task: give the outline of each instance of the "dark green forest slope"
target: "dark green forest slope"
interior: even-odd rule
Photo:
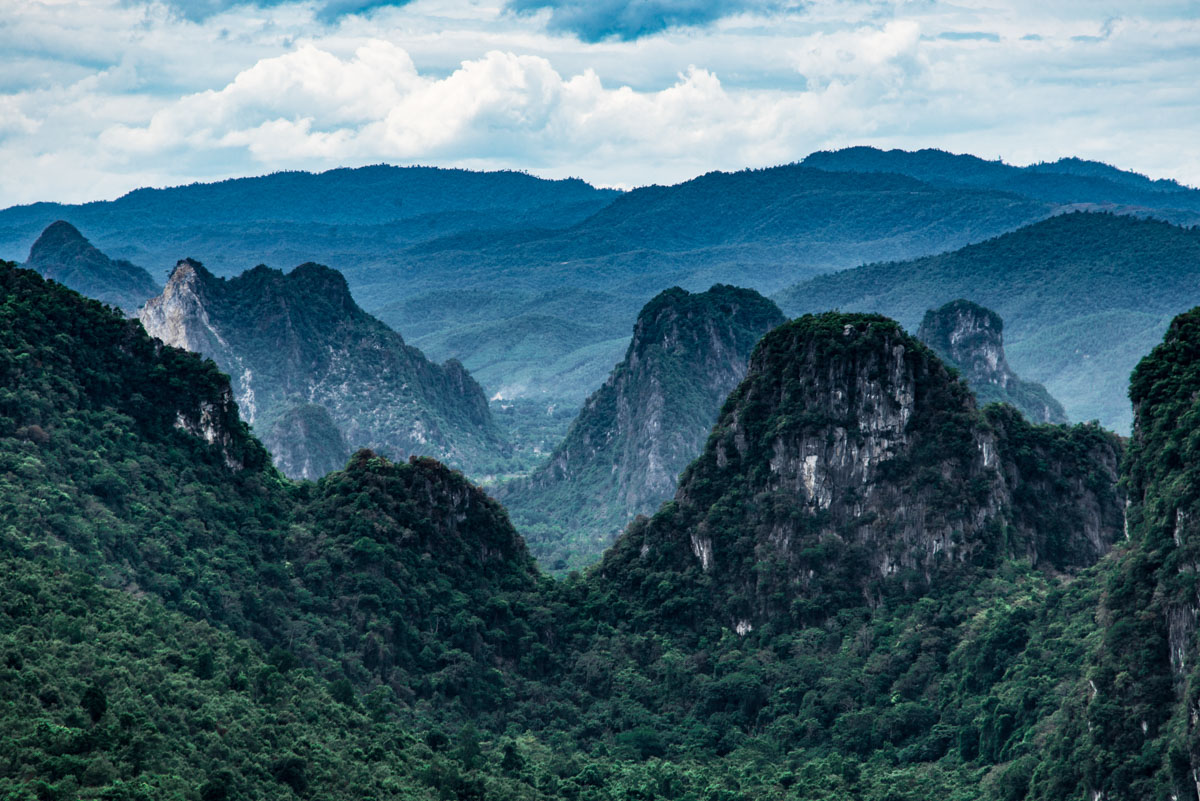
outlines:
[[[509,509],[540,563],[563,570],[591,564],[635,515],[651,513],[675,492],[677,475],[700,453],[722,402],[744,376],[749,355],[762,334],[786,320],[776,305],[752,290],[717,284],[706,292],[690,293],[676,287],[659,294],[640,312],[627,353],[601,388],[591,395],[547,463],[528,477],[498,487],[497,496]]]
[[[206,799],[294,798],[585,799],[910,799],[1143,798],[1163,790],[1192,801],[1189,674],[1196,645],[1187,535],[1200,332],[1188,315],[1135,374],[1136,432],[1120,485],[1121,441],[1095,426],[1032,426],[1006,406],[977,410],[969,393],[925,347],[882,317],[832,314],[799,319],[765,337],[675,500],[625,533],[597,570],[553,582],[540,575],[502,508],[457,474],[425,459],[397,465],[366,451],[318,483],[293,484],[279,475],[236,414],[227,378],[195,355],[159,345],[118,314],[12,265],[0,265],[0,786],[8,798]],[[1129,541],[1123,537],[1124,485],[1130,496]]]
[[[32,245],[24,266],[86,295],[118,307],[131,316],[149,299],[160,292],[161,288],[144,269],[124,260],[112,260],[95,247],[71,224],[60,220],[49,225]]]
[[[1077,213],[1063,215],[961,250],[913,261],[873,264],[817,278],[781,293],[774,298],[787,314],[836,309],[882,312],[914,331],[926,310],[962,297],[996,311],[1004,319],[1007,357],[1020,376],[1042,383],[1076,420],[1098,419],[1112,429],[1128,433],[1132,420],[1126,395],[1127,379],[1136,362],[1161,338],[1171,318],[1200,301],[1200,231],[1128,216]]]

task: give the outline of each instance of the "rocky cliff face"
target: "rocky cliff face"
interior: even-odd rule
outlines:
[[[160,288],[147,271],[124,260],[112,260],[94,246],[71,224],[60,220],[47,227],[31,248],[29,257],[24,266],[83,294],[117,307],[129,315],[133,315],[144,302],[158,293]]]
[[[994,402],[1010,403],[1034,422],[1065,423],[1069,421],[1062,406],[1043,386],[1035,382],[1021,380],[1009,367],[1003,346],[1003,322],[997,313],[966,300],[957,300],[926,313],[916,336],[936,352],[946,363],[958,369],[977,397],[981,405]]]
[[[627,597],[650,596],[682,581],[681,598],[693,592],[697,607],[675,620],[700,620],[711,607],[729,628],[744,632],[781,618],[811,625],[842,605],[879,604],[887,595],[921,593],[938,576],[960,575],[976,566],[1011,556],[1062,571],[1090,565],[1110,548],[1122,530],[1121,499],[1116,485],[1120,440],[1088,425],[1069,429],[1033,426],[1001,409],[987,416],[979,413],[969,392],[930,350],[882,316],[830,314],[804,317],[771,331],[753,352],[747,377],[728,399],[702,455],[682,476],[677,495],[651,519],[635,522],[603,560],[602,575]]]
[[[355,304],[340,273],[322,266],[308,263],[287,274],[261,266],[233,279],[218,279],[195,260],[180,261],[162,294],[148,302],[138,317],[149,332],[165,342],[210,356],[230,377],[242,416],[276,445],[278,466],[290,475],[308,477],[335,459],[328,447],[332,432],[313,438],[290,416],[297,407],[321,406],[344,442],[394,455],[420,454],[433,456],[470,471],[482,471],[505,454],[506,447],[491,418],[483,392],[459,364],[435,365]],[[348,450],[336,457],[340,464]]]
[[[531,547],[544,561],[565,538],[582,538],[576,551],[584,562],[596,557],[634,515],[650,512],[674,492],[678,474],[701,450],[723,400],[745,375],[749,353],[762,334],[786,320],[775,304],[751,290],[718,285],[700,294],[673,288],[658,295],[639,314],[625,358],[616,366],[605,384],[590,397],[547,465],[529,480],[499,493],[520,525],[547,519],[551,524],[531,536]]]
[[[1084,668],[1088,681],[1077,688],[1075,706],[1068,709],[1073,727],[1063,732],[1062,739],[1071,746],[1091,798],[1107,801],[1128,798],[1170,797],[1196,799],[1200,794],[1200,476],[1200,307],[1174,319],[1162,344],[1140,362],[1129,381],[1135,421],[1126,462],[1128,541],[1105,579],[1103,602],[1097,616],[1103,634]]]

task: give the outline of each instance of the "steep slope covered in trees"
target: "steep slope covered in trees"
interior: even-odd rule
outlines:
[[[95,247],[71,224],[60,220],[48,226],[32,246],[24,266],[86,295],[118,307],[131,316],[150,298],[162,290],[146,270],[123,260],[112,260]]]
[[[937,309],[926,312],[916,336],[937,353],[946,364],[959,370],[981,405],[994,402],[1010,403],[1034,422],[1067,423],[1067,417],[1061,405],[1040,384],[1021,380],[1008,365],[1003,342],[1003,322],[998,314],[966,300],[955,300]]]
[[[500,489],[499,498],[509,507],[542,564],[565,567],[567,553],[575,556],[573,567],[593,561],[634,515],[649,513],[673,494],[678,474],[699,454],[722,402],[744,375],[750,351],[763,333],[785,321],[777,306],[754,291],[719,284],[700,294],[673,287],[658,295],[640,312],[627,353],[602,387],[590,397],[548,463],[529,478]]]
[[[1129,386],[1136,417],[1127,460],[1129,538],[1114,569],[1105,577],[1104,594],[1096,617],[1100,635],[1068,699],[1066,724],[1054,733],[1041,774],[1044,780],[1036,797],[1050,799],[1071,792],[1114,801],[1153,797],[1197,798],[1200,793],[1200,729],[1197,718],[1200,600],[1196,580],[1200,549],[1196,523],[1200,518],[1197,426],[1200,391],[1200,309],[1195,309],[1174,319],[1163,342],[1138,364]]]
[[[1065,214],[961,250],[906,262],[873,264],[818,278],[796,286],[774,297],[786,314],[797,314],[831,309],[878,312],[894,318],[910,330],[915,330],[926,310],[964,296],[998,313],[1004,319],[1007,357],[1021,377],[1042,383],[1064,406],[1071,419],[1094,420],[1125,433],[1132,423],[1125,392],[1128,376],[1138,360],[1158,342],[1172,317],[1200,301],[1200,229],[1187,229],[1160,222],[1115,214]]]
[[[340,273],[316,264],[304,264],[287,274],[261,266],[234,279],[218,279],[197,262],[185,259],[175,269],[162,296],[148,302],[138,317],[149,332],[166,343],[209,356],[232,377],[236,399],[246,420],[275,438],[277,429],[312,404],[321,405],[350,447],[373,447],[395,457],[413,453],[436,456],[471,472],[490,472],[502,464],[509,451],[491,417],[483,392],[461,365],[452,361],[440,366],[429,362],[420,351],[405,344],[401,336],[361,310],[354,302]],[[317,478],[316,465],[327,466],[338,456],[329,435],[305,440],[316,449],[303,457],[291,452],[279,463],[299,477]]]

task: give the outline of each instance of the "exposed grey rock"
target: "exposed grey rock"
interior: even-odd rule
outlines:
[[[761,625],[782,614],[810,624],[844,603],[879,604],[888,594],[920,592],[937,579],[1000,558],[1019,558],[1054,571],[1091,566],[1121,536],[1123,499],[1117,484],[1120,440],[1094,426],[1034,426],[1005,406],[978,412],[967,388],[926,348],[885,317],[829,314],[802,318],[769,333],[755,350],[747,377],[729,398],[701,457],[683,474],[677,494],[653,519],[635,522],[606,556],[601,570],[613,583],[653,594],[658,581],[676,582],[681,575],[700,581],[731,628]]]
[[[148,332],[166,343],[207,355],[228,373],[241,414],[274,450],[277,467],[295,477],[315,478],[317,471],[342,464],[352,448],[368,447],[390,456],[427,455],[469,471],[481,471],[506,455],[508,448],[494,425],[483,391],[458,362],[434,365],[395,332],[356,306],[340,273],[320,265],[304,264],[288,274],[261,266],[233,279],[217,279],[196,260],[180,260],[162,294],[147,303],[138,316]],[[313,405],[326,410],[320,421],[311,412],[296,419],[295,409]]]
[[[1013,405],[1034,422],[1065,423],[1069,421],[1063,407],[1041,384],[1020,379],[1009,367],[1003,346],[1003,321],[995,312],[966,300],[957,300],[926,313],[916,336],[930,347],[948,364],[958,369],[981,403],[1001,402]]]

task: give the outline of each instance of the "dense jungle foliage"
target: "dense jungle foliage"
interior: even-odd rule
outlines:
[[[661,604],[702,609],[708,601],[686,576],[662,574],[653,599],[620,598],[599,571],[553,581],[540,574],[502,508],[454,472],[425,459],[397,465],[366,451],[318,483],[294,484],[281,477],[235,413],[227,381],[209,361],[157,344],[114,311],[11,265],[0,265],[0,797],[7,799],[596,799],[960,799],[1083,798],[1114,763],[1149,770],[1160,752],[1143,753],[1138,728],[1105,727],[1081,737],[1080,709],[1135,725],[1144,707],[1171,698],[1160,638],[1136,639],[1164,619],[1132,610],[1154,575],[1174,581],[1175,560],[1144,570],[1143,543],[1164,542],[1132,515],[1129,549],[1080,572],[1060,571],[1017,557],[988,560],[947,581],[887,593],[884,604],[846,597],[814,623],[778,618],[739,636],[724,620],[699,616],[687,627],[657,623]],[[1158,521],[1161,492],[1172,492],[1192,431],[1165,422],[1196,403],[1189,349],[1200,347],[1200,333],[1189,323],[1135,376],[1135,396],[1148,423],[1134,457],[1135,506]],[[1007,428],[1032,465],[1049,464],[1054,449],[1083,458],[1088,438],[1111,442],[1101,431],[1024,425]],[[944,383],[949,426],[972,409],[964,389]],[[1088,700],[1091,674],[1125,693]],[[1137,798],[1140,785],[1113,779],[1109,799]],[[1188,753],[1171,746],[1163,758],[1183,766]]]

